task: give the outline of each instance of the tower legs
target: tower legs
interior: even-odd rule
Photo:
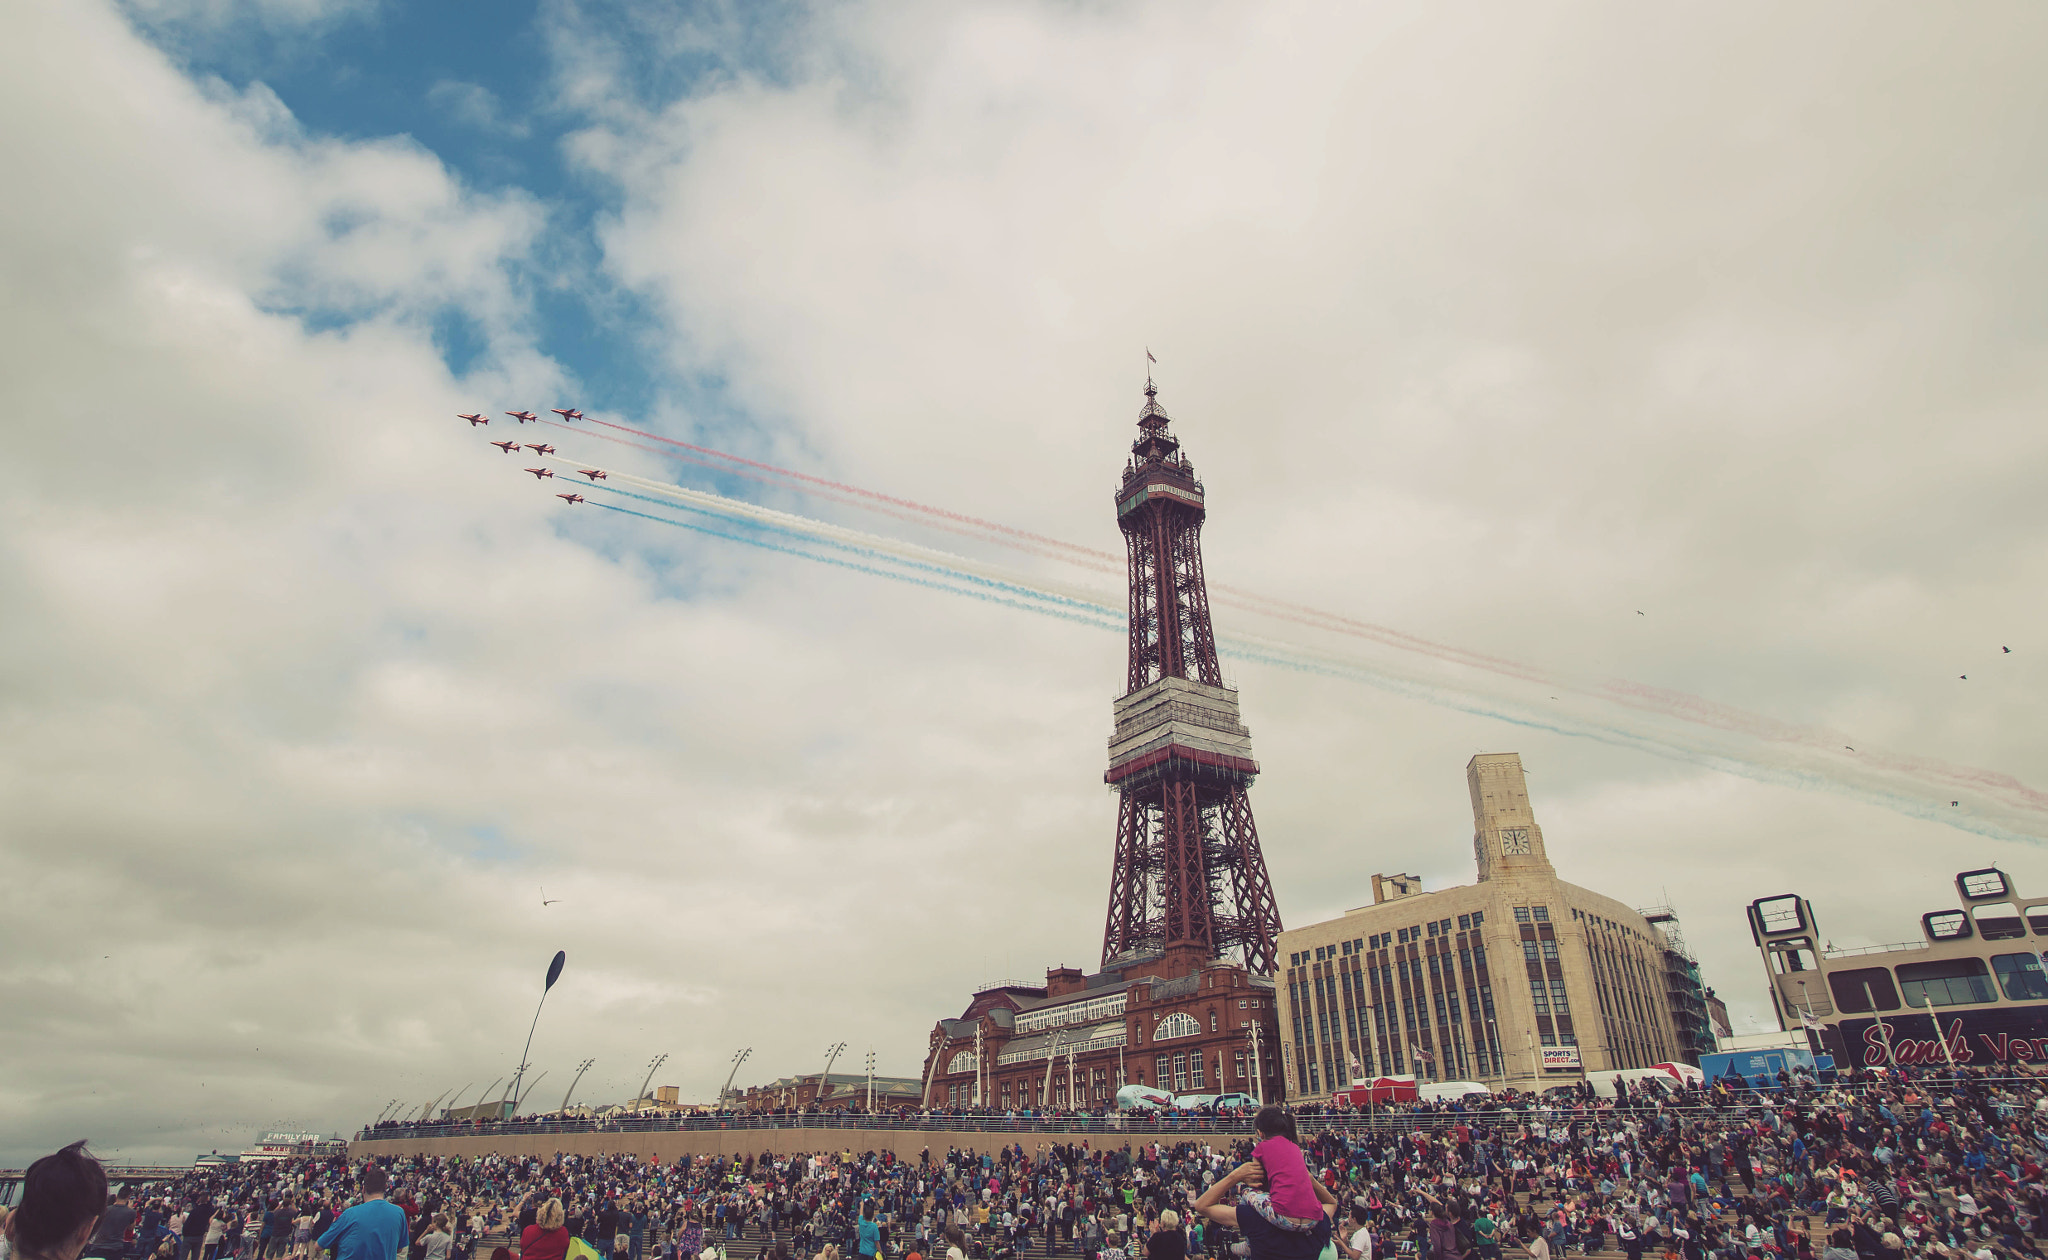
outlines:
[[[1189,947],[1206,959],[1239,947],[1245,966],[1261,975],[1273,973],[1280,920],[1246,792],[1240,784],[1219,792],[1185,779],[1171,779],[1142,788],[1126,788],[1120,796],[1117,842],[1103,949],[1103,964],[1132,949]]]

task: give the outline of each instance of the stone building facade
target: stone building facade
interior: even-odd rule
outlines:
[[[1168,953],[1141,954],[1091,975],[1066,966],[1047,970],[1045,985],[1000,984],[976,992],[960,1018],[939,1020],[928,1041],[925,1097],[931,1107],[983,1107],[1001,1111],[1030,1109],[1099,1110],[1112,1106],[1119,1087],[1140,1084],[1174,1095],[1241,1093],[1268,1100],[1281,1097],[1273,980],[1224,961],[1196,962]]]
[[[1668,1001],[1663,938],[1642,915],[1622,902],[1557,878],[1534,815],[1518,753],[1476,755],[1466,767],[1475,827],[1475,884],[1427,892],[1414,875],[1373,876],[1374,902],[1328,921],[1282,933],[1277,994],[1288,1096],[1301,1102],[1323,1099],[1357,1078],[1411,1072],[1423,1080],[1471,1080],[1499,1088],[1537,1088],[1578,1079],[1582,1072],[1681,1061],[1691,1050],[1678,1039]]]

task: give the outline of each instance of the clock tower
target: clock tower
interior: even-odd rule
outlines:
[[[1476,754],[1466,766],[1475,828],[1474,847],[1478,880],[1525,873],[1556,877],[1546,853],[1540,827],[1535,823],[1520,759],[1517,753]]]

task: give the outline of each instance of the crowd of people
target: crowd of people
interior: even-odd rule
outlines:
[[[629,1154],[299,1159],[204,1166],[174,1182],[129,1188],[109,1206],[103,1189],[80,1220],[76,1187],[59,1213],[44,1164],[85,1159],[75,1148],[38,1163],[4,1232],[17,1260],[317,1260],[715,1260],[730,1251],[831,1260],[1010,1260],[1059,1251],[1092,1260],[1223,1260],[1559,1260],[1577,1254],[1660,1260],[2022,1260],[2048,1239],[2048,1088],[2035,1079],[1907,1071],[1773,1090],[1479,1106],[1405,1126],[1259,1112],[1257,1137],[1128,1142],[1010,1141],[992,1150],[840,1151],[644,1160]]]

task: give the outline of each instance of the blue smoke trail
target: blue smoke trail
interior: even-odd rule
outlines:
[[[1933,802],[1873,784],[1851,785],[1826,775],[1762,763],[1654,733],[1615,726],[1583,716],[1567,722],[1524,714],[1479,702],[1459,692],[1356,665],[1347,665],[1218,635],[1218,649],[1230,657],[1304,673],[1361,682],[1393,694],[1524,728],[1627,748],[1777,786],[1824,790],[1875,804],[1910,817],[2001,840],[2039,844],[2042,838],[1975,817],[1941,809]],[[739,514],[673,502],[601,484],[594,487],[621,496],[745,526],[760,533],[736,533],[593,500],[593,506],[777,552],[1118,633],[1128,626],[1123,611],[803,532]],[[761,534],[779,535],[878,562],[866,564],[771,541]]]
[[[868,559],[937,575],[955,581],[963,581],[1027,599],[1075,610],[1092,618],[1115,617],[1115,628],[1122,629],[1127,617],[1121,608],[1077,599],[1042,590],[989,578],[948,566],[914,560],[874,549],[768,522],[743,514],[650,496],[600,483],[591,488],[669,508],[744,524],[755,529],[824,546]],[[807,552],[795,551],[791,554],[813,555]]]
[[[1095,628],[1122,632],[1125,625],[1085,616],[1043,604],[1008,598],[898,571],[859,563],[773,542],[761,537],[723,531],[707,526],[660,516],[609,503],[586,500],[591,506],[773,551],[872,575],[888,578],[924,588],[962,595],[999,605],[1035,612]],[[614,491],[636,498],[646,497],[623,491]],[[883,556],[891,563],[898,563],[892,558]],[[973,575],[958,575],[969,579]]]

